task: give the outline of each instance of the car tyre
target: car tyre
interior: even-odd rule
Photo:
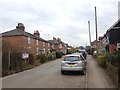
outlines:
[[[86,70],[83,70],[82,73],[82,75],[85,75],[86,74]]]
[[[61,74],[66,74],[64,73],[66,72],[61,70]]]

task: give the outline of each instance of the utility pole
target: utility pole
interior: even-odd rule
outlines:
[[[91,45],[91,37],[90,26],[90,21],[88,21],[88,25],[89,33],[89,37],[90,47]]]
[[[92,53],[91,46],[91,37],[90,26],[90,21],[88,21],[88,26],[89,32],[89,36],[90,48],[90,53]]]
[[[98,55],[98,36],[97,23],[97,14],[96,5],[95,7],[95,23],[96,35],[96,49]]]

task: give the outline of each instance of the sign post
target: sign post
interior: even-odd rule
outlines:
[[[27,52],[23,52],[22,55],[22,57],[25,61],[26,64],[28,57],[29,59],[29,54]]]

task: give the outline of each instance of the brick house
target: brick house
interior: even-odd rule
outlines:
[[[63,54],[66,54],[67,52],[67,46],[69,46],[60,40],[62,39],[59,38],[55,39],[57,38],[53,37],[53,40],[49,40],[49,41],[51,45],[51,50],[55,52],[63,52]]]
[[[120,42],[120,19],[115,23],[108,29],[106,33],[107,45],[106,47],[109,49],[110,53],[114,53],[117,48],[117,44],[119,44]]]
[[[18,26],[16,26],[16,29],[2,33],[2,41],[4,41],[8,42],[18,51],[22,53],[24,52],[33,54],[35,56],[40,53],[42,52],[43,53],[48,53],[48,42],[45,40],[41,38],[40,37],[40,33],[38,31],[34,31],[34,34],[31,34],[27,32],[25,32],[25,27],[22,23],[18,23]]]
[[[96,44],[96,40],[92,42],[91,43],[91,48],[94,50],[96,50],[96,46],[97,48]]]
[[[106,40],[107,42],[106,35],[105,33],[104,36],[100,37],[99,38],[99,52],[101,53],[105,53],[106,51],[105,49],[107,44]]]

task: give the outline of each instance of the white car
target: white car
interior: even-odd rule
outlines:
[[[77,55],[73,54],[69,55],[66,55],[64,58],[64,59],[61,64],[61,74],[65,74],[65,72],[70,71],[78,71],[83,73],[81,74],[85,74],[86,72],[86,67],[85,69],[86,65],[85,67],[85,61],[83,57],[82,58],[81,54]]]

